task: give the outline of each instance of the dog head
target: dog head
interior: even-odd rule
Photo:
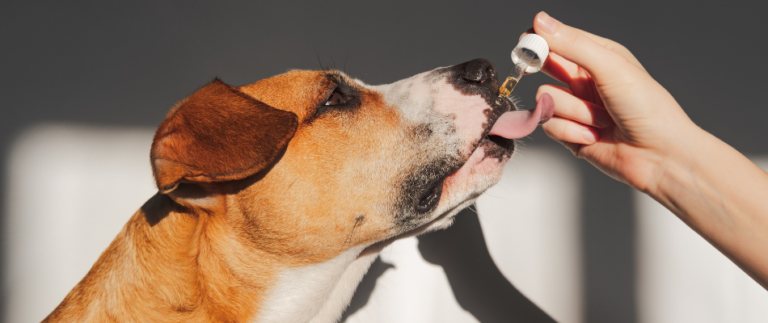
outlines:
[[[510,100],[498,98],[497,70],[486,60],[478,59],[461,64],[433,70],[387,85],[371,86],[337,71],[293,71],[237,88],[231,87],[217,80],[207,85],[177,105],[158,129],[152,146],[151,161],[158,188],[192,213],[200,213],[218,221],[235,240],[288,262],[306,264],[328,260],[354,246],[369,246],[379,242],[445,227],[451,224],[453,216],[499,179],[504,165],[514,150],[513,140],[487,135],[501,113],[515,109]]]

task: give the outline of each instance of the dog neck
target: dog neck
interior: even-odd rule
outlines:
[[[318,264],[298,268],[284,269],[278,256],[245,245],[229,227],[223,215],[205,212],[189,212],[164,195],[157,193],[130,220],[88,273],[45,322],[98,321],[106,322],[115,317],[130,318],[134,321],[236,322],[335,322],[350,300],[357,285],[375,258],[375,254],[357,258],[363,246],[353,247],[334,258]]]
[[[254,316],[264,296],[259,291],[267,290],[272,284],[271,280],[246,280],[237,276],[226,259],[228,254],[220,252],[222,245],[227,246],[230,241],[218,242],[210,238],[225,229],[219,222],[224,221],[211,214],[186,212],[165,195],[157,194],[148,201],[131,219],[101,256],[89,272],[49,317],[46,322],[103,321],[108,322],[117,317],[132,321],[150,321],[154,322],[177,321],[194,322],[245,321]],[[250,269],[266,276],[274,276],[268,268],[260,268],[258,264],[253,264]]]
[[[336,322],[351,299],[357,286],[377,255],[358,256],[364,247],[359,245],[344,252],[335,258],[319,264],[282,271],[276,284],[269,290],[255,322],[265,323],[292,322],[311,322],[315,323]]]

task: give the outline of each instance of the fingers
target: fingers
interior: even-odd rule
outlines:
[[[627,48],[620,44],[614,41],[591,33],[577,28],[572,28],[583,34],[589,38],[593,41],[609,50],[614,52],[620,55],[629,61],[636,66],[644,69],[641,64],[637,59]],[[520,40],[526,35],[531,33],[535,33],[534,28],[530,28],[520,35],[519,40]]]
[[[529,28],[529,29],[525,31],[525,32],[520,35],[518,41],[519,41],[526,35],[531,33],[535,33],[535,32],[534,28]]]
[[[613,123],[612,119],[606,110],[602,107],[576,97],[572,94],[570,90],[554,85],[542,85],[539,89],[536,95],[537,102],[542,94],[546,93],[552,96],[555,103],[554,115],[566,119],[572,120],[585,125],[600,128],[604,128]]]
[[[586,69],[593,77],[602,78],[622,78],[627,73],[625,66],[639,66],[636,59],[626,49],[614,42],[587,33],[564,24],[552,18],[544,12],[539,12],[534,21],[534,28],[537,34],[543,37],[548,43],[551,51],[556,53],[569,61]],[[601,43],[609,45],[612,49],[605,48]],[[627,54],[631,58],[627,58],[621,54]]]
[[[573,28],[575,29],[605,48],[618,54],[634,65],[644,70],[644,68],[637,58],[623,45],[612,40],[599,36],[577,28]],[[518,40],[520,40],[526,35],[531,33],[535,33],[534,28],[530,28],[520,35]]]
[[[570,86],[574,80],[580,80],[579,66],[571,62],[554,52],[550,52],[546,61],[542,69],[543,72],[558,81]]]
[[[599,138],[599,136],[596,129],[571,120],[566,119],[559,117],[554,117],[542,125],[542,128],[549,137],[557,141],[566,142],[575,144],[590,145],[596,143]]]
[[[574,28],[575,29],[588,37],[598,44],[611,51],[618,54],[634,65],[642,69],[644,69],[641,63],[637,59],[627,48],[620,44],[612,40],[584,31],[580,29]]]
[[[573,155],[579,158],[582,158],[581,154],[580,156],[581,149],[584,145],[579,144],[561,141],[557,141],[565,147],[572,152]]]

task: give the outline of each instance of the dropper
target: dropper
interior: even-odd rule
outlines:
[[[509,97],[522,76],[526,73],[531,74],[540,71],[544,64],[549,52],[549,47],[546,41],[540,36],[532,33],[524,36],[517,45],[511,52],[511,57],[514,67],[500,88],[499,93],[499,97]]]

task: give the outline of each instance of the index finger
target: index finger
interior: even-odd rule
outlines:
[[[579,66],[557,54],[558,53],[550,52],[548,57],[544,64],[541,71],[552,78],[569,86],[571,86],[572,80],[578,80],[582,77],[579,71]]]
[[[629,61],[636,66],[640,68],[645,69],[644,68],[637,58],[624,46],[619,43],[614,41],[591,33],[577,28],[571,27],[572,28],[589,38],[596,43],[604,47],[609,50],[614,52],[620,55]],[[530,28],[520,35],[519,39],[530,33],[535,33],[534,28]]]
[[[616,43],[608,40],[582,31],[564,24],[550,17],[544,12],[539,12],[534,21],[534,28],[537,34],[543,37],[549,45],[551,51],[587,70],[593,77],[601,79],[618,79],[625,78],[628,71],[627,66],[644,69],[629,51]],[[611,45],[610,50],[599,43]]]

